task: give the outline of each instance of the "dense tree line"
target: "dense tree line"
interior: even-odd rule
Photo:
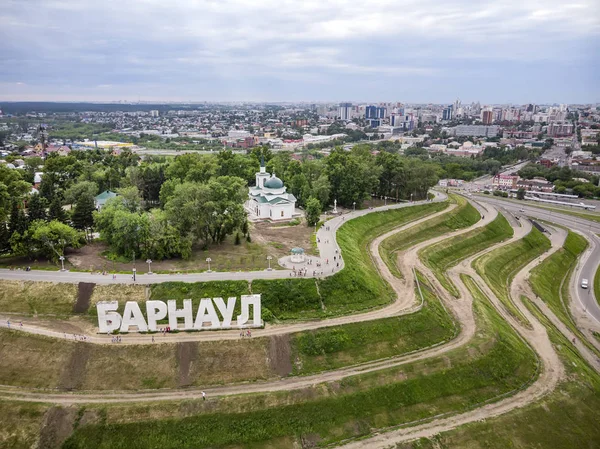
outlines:
[[[371,195],[386,196],[401,199],[423,199],[443,169],[433,161],[402,156],[382,144],[379,152],[369,145],[360,144],[349,152],[337,147],[329,156],[310,160],[307,153],[301,161],[286,152],[274,153],[268,148],[259,146],[246,154],[233,154],[230,150],[208,155],[193,153],[172,157],[149,156],[142,159],[136,154],[126,150],[116,154],[103,150],[73,151],[67,156],[50,155],[44,160],[37,158],[27,159],[26,169],[16,170],[0,165],[0,252],[36,258],[42,256],[55,261],[70,248],[76,248],[92,240],[93,233],[98,232],[114,254],[119,256],[159,259],[190,256],[194,248],[220,244],[232,234],[238,243],[242,238],[251,239],[244,204],[247,199],[248,186],[253,186],[261,159],[265,161],[267,170],[283,180],[289,192],[297,197],[297,206],[305,210],[307,222],[311,226],[318,223],[321,213],[336,200],[339,206],[360,207]],[[95,196],[107,190],[118,193],[116,197],[107,201],[100,210],[96,210]],[[33,179],[36,171],[44,172],[37,193],[32,193]]]

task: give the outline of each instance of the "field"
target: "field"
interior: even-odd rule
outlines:
[[[88,447],[121,449],[156,447],[219,447],[233,444],[259,448],[290,446],[307,440],[320,445],[338,442],[343,439],[368,434],[372,428],[381,428],[425,418],[440,413],[450,413],[471,408],[480,403],[517,390],[528,384],[537,374],[537,363],[532,353],[497,314],[485,299],[478,292],[475,307],[479,333],[466,347],[451,352],[441,358],[434,358],[383,371],[353,377],[333,385],[316,386],[309,391],[293,392],[220,399],[196,406],[194,415],[159,419],[161,413],[167,413],[168,404],[153,408],[146,404],[145,419],[131,422],[131,415],[141,418],[139,412],[129,412],[126,406],[104,412],[107,418],[92,424],[78,426],[63,447],[68,449]],[[252,412],[245,407],[249,400],[254,404]],[[193,409],[191,403],[184,409]]]
[[[401,278],[402,276],[396,264],[397,253],[406,249],[419,243],[453,231],[471,226],[479,221],[480,217],[479,213],[465,198],[458,196],[451,196],[451,199],[457,203],[457,207],[453,210],[409,229],[403,232],[395,234],[384,240],[380,247],[380,255],[392,273]]]
[[[535,228],[532,228],[531,232],[522,239],[510,244],[492,251],[480,257],[473,262],[473,266],[481,277],[485,280],[491,289],[506,307],[508,311],[524,325],[529,325],[528,321],[516,307],[512,301],[509,292],[510,284],[516,273],[531,261],[542,254],[550,248],[550,241],[539,231]]]
[[[483,250],[488,247],[513,236],[513,230],[502,214],[498,214],[497,218],[492,222],[483,228],[473,230],[465,234],[448,239],[427,247],[420,251],[419,255],[421,259],[433,272],[441,284],[452,294],[458,298],[458,291],[448,278],[445,271],[454,266],[464,259]]]

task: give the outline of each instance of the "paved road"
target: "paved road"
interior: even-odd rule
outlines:
[[[137,275],[135,283],[129,274],[118,274],[114,280],[111,274],[104,275],[97,273],[93,274],[86,272],[68,272],[35,270],[31,271],[0,269],[0,279],[63,282],[69,283],[90,282],[98,284],[153,284],[172,281],[191,282],[201,282],[223,280],[238,280],[275,279],[288,278],[296,275],[292,269],[237,272],[206,272],[186,274],[149,274]],[[374,212],[403,208],[427,203],[429,201],[417,201],[419,202],[393,204],[372,209],[360,210],[337,216],[326,222],[326,226],[322,226],[317,232],[319,257],[310,257],[313,261],[313,265],[295,265],[296,268],[306,267],[307,271],[306,277],[313,277],[313,271],[318,269],[315,262],[319,261],[321,265],[314,277],[323,277],[330,276],[344,267],[343,256],[341,262],[338,258],[340,250],[336,240],[336,230],[348,220]],[[436,196],[433,201],[444,201],[447,197],[444,193],[433,192]],[[291,268],[291,264],[287,263],[285,268]]]
[[[568,229],[576,230],[585,235],[590,244],[590,246],[582,256],[575,273],[576,284],[577,288],[574,289],[574,293],[587,315],[600,324],[600,307],[595,297],[593,290],[593,280],[600,262],[600,240],[597,236],[600,232],[600,223],[531,206],[526,203],[516,203],[499,199],[494,197],[485,197],[487,198],[476,197],[486,202],[508,211],[514,215],[519,216],[526,215],[532,217],[549,221],[564,226]],[[588,279],[591,287],[585,290],[580,287],[582,279]],[[524,210],[523,214],[520,210]]]

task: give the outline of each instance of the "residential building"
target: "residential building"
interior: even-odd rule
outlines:
[[[573,135],[574,127],[572,123],[564,122],[551,122],[547,128],[547,132],[548,136],[553,137],[561,137],[569,136]]]
[[[106,190],[95,197],[95,206],[97,210],[100,210],[105,204],[108,200],[117,196],[117,193],[107,190]]]
[[[530,180],[522,179],[518,180],[516,184],[517,190],[522,188],[529,192],[542,192],[549,193],[553,191],[554,185],[543,178],[537,178],[537,177]]]
[[[458,136],[465,136],[488,137],[497,137],[499,130],[499,126],[495,125],[459,125],[449,130],[453,135]]]
[[[494,176],[492,181],[492,185],[498,188],[516,189],[517,183],[519,179],[519,176],[499,174]]]
[[[483,110],[482,113],[482,121],[484,125],[491,125],[493,122],[493,112],[490,110]]]
[[[338,111],[338,117],[342,120],[350,120],[351,118],[352,103],[340,103]]]

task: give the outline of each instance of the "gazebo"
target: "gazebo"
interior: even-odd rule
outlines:
[[[305,252],[303,248],[295,247],[291,249],[291,262],[294,263],[304,263],[305,261]]]

